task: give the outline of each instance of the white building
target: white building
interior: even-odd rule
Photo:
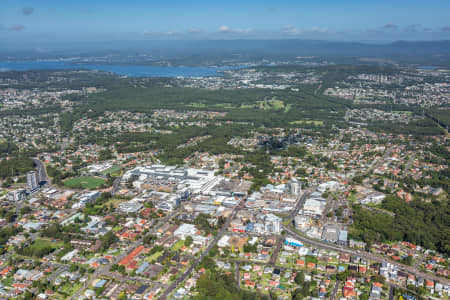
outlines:
[[[271,233],[280,233],[281,231],[281,218],[273,214],[266,214],[264,218],[264,228],[266,232]]]
[[[308,216],[301,215],[297,215],[294,220],[295,226],[296,228],[300,230],[304,230],[310,227],[311,225],[311,218]]]
[[[322,216],[324,210],[326,205],[326,200],[322,198],[310,198],[305,201],[302,211],[301,211],[303,215],[311,216],[314,217],[318,217]]]
[[[219,240],[217,244],[219,246],[217,247],[224,248],[229,246],[229,244],[230,236],[226,235],[222,236],[220,240]]]
[[[61,261],[71,261],[79,251],[78,249],[75,249],[71,251],[66,254],[62,257],[61,256]]]
[[[29,190],[33,190],[37,188],[39,184],[38,174],[34,171],[31,171],[27,173],[27,187]]]
[[[26,191],[23,189],[20,189],[16,190],[8,192],[7,197],[8,201],[15,202],[22,201],[26,199]]]
[[[179,238],[184,240],[187,236],[189,236],[193,237],[197,232],[198,231],[194,225],[185,223],[181,225],[175,230],[174,235],[175,236]]]

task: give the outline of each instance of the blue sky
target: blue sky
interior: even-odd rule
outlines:
[[[23,40],[54,39],[58,40],[161,39],[220,39],[243,38],[297,38],[310,39],[383,41],[396,40],[429,40],[450,39],[450,0],[378,0],[374,1],[336,0],[281,0],[277,1],[231,0],[226,1],[166,0],[157,1],[151,0],[110,1],[100,0],[0,0],[0,37],[9,40]]]

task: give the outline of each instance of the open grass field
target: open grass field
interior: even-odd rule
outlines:
[[[71,188],[94,189],[100,187],[100,186],[107,181],[103,179],[96,177],[73,177],[75,178],[70,178],[64,181],[64,186]]]
[[[241,108],[248,109],[256,108],[262,110],[273,110],[278,111],[282,110],[286,112],[287,112],[291,109],[292,105],[288,105],[286,106],[284,102],[280,100],[274,99],[269,100],[257,101],[256,103],[244,104],[241,105]]]
[[[52,241],[48,239],[37,238],[30,247],[37,249],[41,249],[47,247],[59,248],[63,246],[65,244],[61,241]]]
[[[316,126],[323,126],[323,121],[313,120],[297,120],[299,121],[294,121],[289,123],[293,125],[299,124],[297,125],[304,124],[314,124]]]
[[[410,116],[413,114],[411,111],[392,111],[393,113],[404,114]]]
[[[106,169],[108,170],[103,171],[102,174],[107,175],[107,174],[111,174],[111,175],[115,176],[115,175],[120,173],[121,167],[117,166],[111,166],[113,167]]]

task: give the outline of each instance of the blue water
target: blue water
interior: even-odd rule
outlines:
[[[420,70],[432,70],[430,71],[436,70],[439,68],[435,66],[421,66],[417,68]]]
[[[178,77],[176,76],[193,77],[221,76],[221,71],[233,69],[233,67],[181,67],[159,66],[135,65],[68,65],[63,62],[57,61],[36,61],[14,62],[0,62],[0,71],[23,71],[41,69],[81,69],[79,68],[98,70],[116,73],[116,74],[124,76],[137,77],[141,76],[150,77]]]

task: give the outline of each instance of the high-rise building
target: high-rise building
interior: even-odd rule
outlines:
[[[27,186],[29,190],[33,190],[37,188],[39,184],[38,174],[34,171],[31,171],[27,173]]]
[[[21,201],[26,199],[26,193],[25,189],[19,189],[17,190],[16,190],[8,192],[7,197],[8,200],[12,202],[16,202]]]

